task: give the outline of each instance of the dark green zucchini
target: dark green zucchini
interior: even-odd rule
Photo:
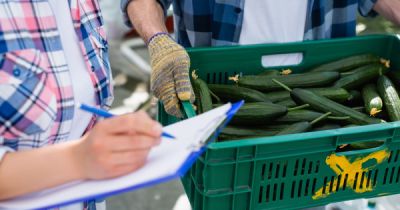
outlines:
[[[262,91],[269,91],[283,89],[279,85],[273,82],[272,79],[278,80],[290,87],[302,87],[306,88],[309,87],[320,87],[329,85],[339,79],[339,73],[335,72],[317,72],[315,73],[308,73],[296,74],[273,76],[244,76],[240,78],[234,79],[239,86],[246,87]]]
[[[331,114],[331,112],[329,112],[327,113],[322,115],[310,122],[306,121],[298,122],[293,124],[279,132],[275,135],[282,135],[300,133],[306,132],[310,130],[311,130],[313,125],[318,122],[325,118]]]
[[[271,123],[288,124],[289,124],[302,121],[311,121],[323,115],[323,113],[318,112],[307,109],[299,109],[301,110],[288,111],[287,114],[277,119],[273,122]]]
[[[212,109],[212,99],[210,93],[210,92],[206,83],[196,75],[195,71],[193,71],[192,76],[192,80],[191,80],[194,93],[196,98],[195,101],[198,113],[202,113],[208,111]]]
[[[387,70],[387,69],[384,65],[377,63],[379,64],[372,64],[360,67],[358,69],[354,70],[354,73],[340,78],[338,81],[337,80],[333,86],[333,87],[342,88],[349,90],[355,89],[362,86],[367,83],[381,75],[383,75]]]
[[[323,64],[310,70],[310,72],[323,72],[327,71],[344,72],[358,67],[361,66],[373,63],[379,63],[381,59],[377,56],[369,54],[363,54],[361,55],[357,55],[344,58],[336,60],[335,61]]]
[[[383,100],[384,106],[385,104],[386,111],[391,121],[399,121],[400,119],[400,101],[399,96],[393,84],[389,78],[383,75],[378,78],[377,84],[377,88],[379,93]]]
[[[221,140],[231,140],[242,139],[258,137],[267,136],[272,136],[276,134],[278,132],[275,130],[268,130],[264,129],[252,128],[237,126],[226,126],[221,132],[219,136],[220,141]]]
[[[341,128],[341,125],[332,123],[326,123],[328,124],[319,125],[321,126],[317,126],[312,130],[315,131],[319,131],[328,130]]]
[[[350,107],[354,110],[362,113],[365,113],[365,107],[361,106],[357,106],[355,107]]]
[[[325,88],[307,88],[307,90],[309,90],[315,93],[340,103],[345,102],[347,101],[350,96],[350,94],[346,89],[340,88],[335,88],[327,87]],[[266,93],[265,92],[266,97],[270,99],[272,102],[276,102],[284,100],[290,98],[290,92],[286,91],[277,91]]]
[[[323,113],[307,109],[301,109],[297,110],[289,110],[286,115],[283,116],[277,119],[273,122],[272,123],[284,124],[288,124],[303,121],[311,121],[323,115]],[[343,117],[329,116],[325,119],[327,120],[334,121],[344,121],[348,120],[349,117]]]
[[[288,98],[288,99],[277,102],[275,104],[283,106],[290,108],[296,107],[298,105],[290,98]]]
[[[268,76],[273,76],[280,75],[280,71],[278,70],[266,70],[257,75]]]
[[[370,116],[374,116],[380,112],[381,112],[383,107],[383,103],[381,98],[378,93],[376,87],[376,85],[372,83],[365,85],[362,89],[362,93],[364,104],[366,111],[367,114],[368,112]]]
[[[366,142],[354,143],[350,144],[347,146],[349,150],[357,150],[373,148],[381,146],[384,142],[383,140],[379,141],[374,141]]]
[[[236,125],[263,125],[270,124],[271,121],[284,115],[288,112],[286,107],[270,103],[260,102],[253,102],[251,103],[245,103],[239,110],[232,119],[231,124]]]
[[[349,95],[350,95],[348,99],[344,104],[351,107],[358,106],[362,106],[363,104],[363,100],[361,92],[357,90],[351,90],[349,91]]]
[[[380,119],[372,118],[365,114],[356,111],[351,108],[338,103],[331,100],[325,97],[316,94],[310,91],[300,88],[296,88],[291,91],[291,96],[293,100],[300,104],[308,104],[314,109],[318,111],[325,112],[332,112],[334,116],[343,117],[349,116],[348,121],[351,123],[361,125],[374,124],[382,122]]]
[[[211,83],[210,85],[209,83],[208,88],[223,101],[228,102],[234,102],[238,101],[243,100],[247,103],[248,102],[271,102],[264,94],[256,90],[251,89],[243,87],[239,87],[235,85],[212,84]]]
[[[400,87],[400,69],[396,70],[398,71],[389,71],[387,74],[387,75],[395,85],[398,90]]]

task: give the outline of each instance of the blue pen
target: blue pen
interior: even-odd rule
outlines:
[[[114,116],[114,115],[104,110],[100,109],[90,106],[84,104],[80,104],[79,107],[80,109],[97,115],[105,118],[109,118]],[[176,138],[172,135],[164,132],[162,132],[162,136],[165,137],[172,139],[174,139]]]

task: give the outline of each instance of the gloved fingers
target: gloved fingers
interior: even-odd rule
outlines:
[[[189,73],[190,60],[186,52],[182,51],[185,53],[176,58],[176,65],[172,67],[173,69],[173,73],[175,85],[175,88],[179,99],[183,101],[185,101],[189,100],[193,103],[195,98],[192,87],[190,82]]]
[[[160,100],[161,100],[164,106],[165,111],[169,114],[174,116],[178,118],[183,118],[183,115],[180,108],[181,108],[179,99],[178,99],[176,94],[174,91],[173,94],[170,94],[161,96]]]

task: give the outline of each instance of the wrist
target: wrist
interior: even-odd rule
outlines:
[[[158,32],[154,34],[148,39],[146,44],[148,45],[156,38],[162,36],[169,36],[167,37],[172,38],[168,35],[170,34],[166,32]]]
[[[66,149],[65,152],[65,156],[67,160],[71,173],[75,180],[79,180],[86,179],[88,178],[86,172],[84,162],[85,164],[84,157],[85,158],[82,151],[82,144],[83,140],[82,139],[66,143],[69,144]]]

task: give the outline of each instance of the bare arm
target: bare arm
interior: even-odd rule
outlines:
[[[129,4],[127,8],[127,12],[132,23],[137,31],[146,43],[147,43],[150,38],[155,34],[159,32],[168,32],[166,28],[165,23],[164,14],[160,4],[155,1],[157,0],[132,0]]]
[[[76,147],[76,141],[62,144],[50,146],[34,150],[9,153],[5,155],[0,165],[0,200],[6,199],[47,188],[74,180],[83,179],[83,174],[81,174],[77,168],[78,164],[74,158],[73,148]]]
[[[154,121],[143,112],[130,114],[116,117],[99,122],[90,133],[79,140],[70,142],[62,143],[28,151],[19,151],[6,154],[0,164],[0,200],[8,199],[29,193],[45,189],[75,180],[88,179],[102,179],[116,177],[136,170],[144,164],[151,148],[160,143],[161,125]]]
[[[378,0],[373,9],[381,15],[395,24],[399,26],[400,26],[400,0]]]

